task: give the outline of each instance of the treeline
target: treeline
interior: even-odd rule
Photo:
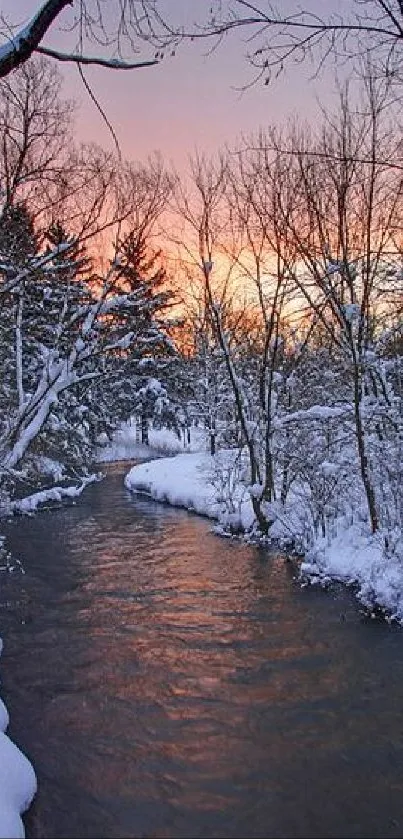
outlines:
[[[218,445],[239,445],[238,478],[249,490],[259,531],[268,534],[290,500],[305,511],[299,524],[303,546],[332,531],[339,522],[365,521],[372,533],[383,532],[388,550],[401,539],[402,509],[402,177],[402,147],[386,81],[378,81],[370,73],[364,78],[360,98],[354,103],[347,87],[341,94],[337,113],[324,115],[323,124],[316,129],[290,125],[286,130],[273,127],[209,162],[202,158],[193,160],[190,190],[177,189],[176,208],[185,225],[181,255],[197,290],[191,302],[195,352],[188,362],[200,372],[191,377],[198,382],[197,411],[205,417],[213,453]],[[226,473],[228,486],[238,483]],[[236,522],[236,506],[229,504]]]

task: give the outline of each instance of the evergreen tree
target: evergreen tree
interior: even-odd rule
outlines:
[[[129,332],[132,336],[129,348],[124,346],[116,352],[115,362],[102,383],[101,400],[103,404],[102,419],[98,424],[98,431],[108,431],[118,422],[126,419],[133,414],[138,415],[141,425],[141,436],[144,443],[148,442],[148,423],[153,418],[160,421],[165,415],[168,419],[171,409],[168,393],[158,380],[161,374],[166,374],[175,354],[173,344],[169,337],[171,321],[166,315],[175,303],[174,296],[167,286],[167,275],[161,264],[161,252],[149,252],[145,238],[141,233],[131,231],[117,246],[118,258],[114,261],[115,269],[112,291],[117,294],[130,294],[132,299],[130,307],[115,317],[115,328],[123,335]]]

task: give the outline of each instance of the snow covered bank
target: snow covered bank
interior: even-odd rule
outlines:
[[[12,839],[25,836],[24,828],[20,815],[27,810],[36,792],[36,780],[34,771],[30,763],[5,733],[9,720],[7,711],[0,698],[0,839]],[[2,647],[2,643],[0,638],[0,654]]]
[[[357,586],[358,599],[368,608],[379,607],[389,617],[403,623],[403,546],[401,534],[396,533],[385,548],[385,534],[370,535],[365,522],[353,523],[341,518],[329,537],[304,537],[304,527],[308,528],[308,512],[300,493],[285,508],[278,504],[271,505],[275,520],[270,532],[271,538],[278,544],[286,545],[293,542],[305,547],[305,560],[301,566],[301,581],[326,585],[333,580]],[[190,454],[183,454],[134,466],[125,478],[125,485],[130,490],[146,493],[156,500],[178,506],[214,519],[227,529],[250,532],[253,528],[253,513],[248,491],[240,482],[233,484],[229,496],[224,479],[223,465],[231,453],[221,452],[216,460],[201,452]]]
[[[354,524],[347,526],[341,522],[337,532],[331,539],[317,539],[315,545],[307,554],[301,566],[301,576],[310,582],[325,585],[332,581],[339,581],[347,585],[357,586],[357,598],[369,609],[380,608],[388,619],[394,619],[403,625],[403,545],[401,534],[396,533],[394,541],[389,534],[389,547],[385,549],[385,539],[382,533],[371,535],[363,524]]]
[[[125,478],[125,484],[128,489],[146,493],[156,500],[187,509],[214,519],[218,519],[220,510],[216,498],[216,493],[212,485],[208,483],[207,477],[212,465],[212,459],[207,454],[201,453],[181,454],[175,456],[141,464],[133,467]]]

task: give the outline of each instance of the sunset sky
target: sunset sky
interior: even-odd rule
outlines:
[[[167,57],[160,66],[129,72],[120,72],[97,68],[86,69],[86,77],[115,129],[124,156],[141,161],[154,150],[160,150],[167,163],[171,161],[180,169],[184,168],[188,154],[196,150],[210,152],[226,142],[234,143],[238,137],[296,114],[303,119],[315,120],[319,112],[318,101],[330,103],[334,86],[334,75],[331,67],[322,73],[320,80],[311,79],[312,67],[290,67],[288,73],[267,87],[261,83],[241,93],[239,89],[251,79],[251,71],[244,58],[246,31],[227,38],[215,53],[207,56],[207,44],[188,44],[180,47],[175,57]],[[75,99],[80,106],[76,124],[78,137],[86,141],[93,140],[109,148],[112,144],[111,136],[85,90],[75,66],[59,65],[66,80],[65,94]],[[16,25],[24,22],[38,9],[39,0],[1,0],[2,17]],[[164,0],[171,19],[179,18],[206,0]],[[45,43],[60,49],[71,49],[74,45],[71,35],[60,31],[55,25]],[[351,0],[326,0],[326,12],[351,6]],[[323,11],[323,0],[309,0],[309,8],[317,12]],[[297,4],[289,0],[289,8],[296,8]]]

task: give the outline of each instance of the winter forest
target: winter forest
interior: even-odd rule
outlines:
[[[1,523],[66,498],[69,504],[102,477],[103,462],[119,459],[119,443],[127,443],[124,458],[146,461],[127,468],[126,489],[210,517],[217,541],[274,549],[292,561],[299,584],[347,583],[369,614],[403,624],[403,347],[402,298],[403,162],[400,75],[392,63],[382,72],[371,50],[354,57],[353,70],[335,78],[334,106],[322,106],[320,119],[311,124],[302,114],[232,138],[212,155],[193,152],[187,170],[178,172],[156,152],[143,161],[124,159],[112,125],[113,150],[76,138],[76,104],[66,96],[59,56],[41,47],[3,72],[4,52],[0,54],[0,560],[4,574],[14,567]],[[288,60],[305,60],[309,43],[281,41],[275,57],[258,45],[252,57],[257,83]],[[212,19],[196,35],[221,35],[236,25],[279,26],[261,15]],[[336,25],[329,45],[319,55],[317,71],[339,44]],[[165,31],[165,38],[172,49],[188,34]],[[252,15],[250,3],[227,3]],[[95,30],[94,17],[86,21],[88,38]],[[323,33],[316,23],[314,49]],[[395,61],[400,42],[388,54]],[[314,26],[303,16],[301,26]]]
[[[1,83],[1,179],[4,186],[0,234],[1,262],[1,504],[8,505],[36,490],[88,476],[97,443],[107,441],[122,422],[136,417],[145,444],[149,426],[171,428],[185,443],[192,427],[202,428],[215,464],[210,479],[216,489],[222,527],[242,532],[241,501],[248,495],[254,513],[248,525],[256,536],[278,535],[301,554],[352,526],[375,535],[390,563],[401,562],[402,390],[401,145],[387,83],[364,73],[358,102],[344,86],[335,114],[325,113],[321,126],[274,125],[209,159],[199,156],[191,160],[191,176],[185,183],[157,157],[142,163],[126,162],[94,145],[76,146],[73,134],[74,106],[63,98],[60,72],[45,57],[32,60]]]

